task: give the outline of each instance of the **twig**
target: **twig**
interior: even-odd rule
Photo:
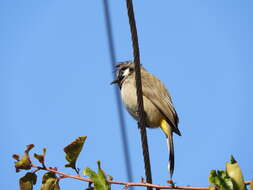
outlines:
[[[251,181],[245,181],[245,185],[250,185],[251,183]]]
[[[41,169],[37,168],[31,173],[35,173]]]
[[[125,187],[136,186],[149,187],[159,189],[177,189],[196,190],[207,190],[210,188],[208,187],[198,187],[186,186],[168,185],[159,185],[147,183],[143,183],[126,182],[109,180],[107,181],[111,184],[113,184],[124,185]],[[37,169],[35,170],[45,170],[57,174],[61,175],[61,179],[64,178],[71,178],[91,183],[93,182],[91,179],[79,176],[80,175],[72,175],[61,172],[56,169],[50,168],[45,168],[32,164],[32,167]],[[252,182],[250,181],[246,181],[245,184],[248,185]]]
[[[46,168],[38,166],[34,164],[32,164],[32,167],[36,168],[40,170],[44,170],[55,173],[56,174],[58,174],[62,176],[61,178],[71,178],[79,180],[88,182],[92,182],[93,181],[87,178],[84,178],[78,175],[73,175],[67,174],[63,172],[61,172],[55,169],[51,168]]]

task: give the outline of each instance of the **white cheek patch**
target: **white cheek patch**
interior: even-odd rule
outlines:
[[[128,76],[130,72],[129,68],[128,68],[123,72],[122,76],[126,77],[127,76]]]

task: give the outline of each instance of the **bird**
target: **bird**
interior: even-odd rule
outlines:
[[[143,103],[146,121],[145,122],[146,127],[151,128],[160,128],[165,135],[169,154],[168,169],[171,179],[174,172],[174,167],[175,161],[174,156],[174,152],[173,133],[175,133],[181,137],[181,133],[178,127],[179,119],[178,115],[176,111],[172,102],[172,98],[162,82],[154,75],[150,73],[141,65],[140,67],[141,75],[142,86],[143,96]],[[113,84],[117,84],[120,90],[122,101],[125,106],[127,110],[134,119],[138,121],[138,108],[136,90],[135,72],[134,61],[123,61],[125,62],[120,62],[115,66],[116,70],[116,79],[110,83]]]

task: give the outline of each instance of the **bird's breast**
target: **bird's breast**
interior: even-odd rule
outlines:
[[[131,115],[137,120],[138,117],[137,114],[138,109],[137,102],[136,90],[135,85],[130,83],[131,82],[126,81],[122,84],[121,93],[122,100],[126,108]]]
[[[121,91],[121,96],[124,104],[129,113],[133,116],[135,120],[138,120],[138,106],[137,102],[136,89],[135,85],[127,81],[125,81],[122,86]],[[159,110],[156,107],[147,97],[143,96],[144,110],[146,115],[147,123],[148,127],[155,127],[159,126],[160,122],[163,117]]]

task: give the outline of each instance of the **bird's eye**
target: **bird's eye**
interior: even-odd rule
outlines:
[[[121,68],[120,73],[122,73],[126,70],[124,69],[122,69]]]
[[[123,72],[128,68],[124,67],[120,69],[119,72],[121,74],[125,73]]]

